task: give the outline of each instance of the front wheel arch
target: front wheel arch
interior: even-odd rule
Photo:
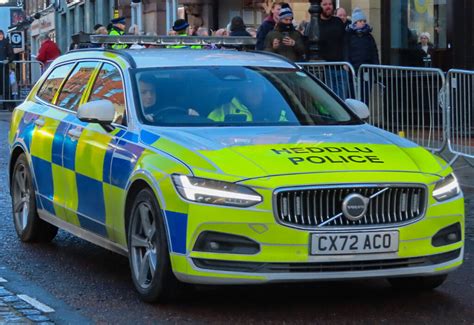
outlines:
[[[142,179],[137,179],[131,184],[127,193],[125,204],[124,215],[125,234],[129,233],[128,232],[129,222],[130,215],[132,211],[134,201],[136,197],[140,191],[146,188],[150,189],[155,195],[155,198],[160,209],[162,208],[160,201],[153,188],[146,180]],[[169,244],[169,234],[167,228],[165,224],[165,231],[167,238]],[[127,246],[128,244],[128,237],[127,239]],[[165,222],[166,224],[166,219]]]

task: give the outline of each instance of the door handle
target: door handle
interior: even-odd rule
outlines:
[[[82,133],[82,130],[80,129],[71,129],[67,132],[70,137],[75,140],[79,139]]]
[[[39,127],[43,127],[45,124],[45,120],[41,118],[39,118],[35,120],[34,123],[36,125]]]

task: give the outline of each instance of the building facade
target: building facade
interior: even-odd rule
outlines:
[[[377,42],[381,60],[384,64],[401,65],[412,65],[413,51],[421,32],[429,32],[436,50],[432,62],[434,66],[445,70],[452,68],[474,69],[474,4],[473,0],[333,0],[335,7],[344,7],[349,15],[356,6],[364,10],[373,29],[373,34]],[[208,27],[211,31],[226,27],[233,16],[240,15],[248,26],[257,28],[265,18],[272,4],[271,0],[144,0],[132,0],[140,2],[141,32],[147,34],[166,34],[177,17],[186,18],[191,25]],[[55,0],[59,3],[53,17],[44,16],[32,25],[32,53],[35,49],[35,37],[45,31],[55,38],[62,51],[66,51],[70,44],[72,35],[81,32],[91,33],[95,24],[107,25],[116,14],[127,16],[128,26],[137,20],[131,5],[131,0]],[[287,0],[294,10],[296,23],[310,19],[308,12],[310,1],[304,0]],[[28,15],[48,7],[51,0],[27,0]]]
[[[474,1],[470,0],[383,0],[381,8],[381,18],[384,22],[382,30],[382,38],[381,42],[383,63],[387,64],[402,65],[413,65],[413,49],[417,42],[419,35],[423,32],[428,32],[431,37],[431,42],[434,46],[434,52],[432,60],[433,66],[440,68],[445,71],[454,68],[474,70],[474,23],[472,18],[474,14]]]

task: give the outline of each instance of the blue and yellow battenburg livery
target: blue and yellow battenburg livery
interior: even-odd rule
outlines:
[[[91,50],[62,56],[49,70],[64,63],[95,59],[112,64],[120,69],[123,81],[128,123],[108,129],[97,123],[80,121],[76,113],[38,99],[37,91],[49,74],[44,74],[26,101],[13,112],[9,137],[11,152],[9,171],[15,215],[23,213],[28,216],[18,231],[23,240],[31,238],[24,233],[31,230],[30,219],[38,218],[97,244],[129,256],[135,286],[144,300],[165,300],[177,293],[181,283],[233,284],[383,277],[391,279],[393,285],[415,284],[433,288],[442,283],[446,273],[462,265],[464,236],[464,201],[451,168],[442,160],[411,142],[366,124],[342,126],[234,127],[185,128],[157,127],[142,124],[136,113],[131,71],[135,68],[205,65],[261,65],[284,69],[296,69],[292,64],[274,57],[254,53],[189,51],[182,55],[177,50],[112,52]],[[27,210],[28,186],[21,186],[25,170],[30,173],[36,213]]]

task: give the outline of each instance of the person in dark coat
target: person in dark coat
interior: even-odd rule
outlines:
[[[367,23],[365,14],[361,9],[355,8],[352,14],[352,19],[353,23],[348,26],[346,30],[344,50],[344,60],[348,62],[353,66],[356,73],[362,64],[379,64],[378,49],[374,38],[371,33],[373,29]],[[365,80],[362,89],[362,101],[369,105],[372,81],[369,75],[369,80]]]
[[[326,62],[338,62],[343,61],[343,49],[344,45],[345,29],[343,21],[334,15],[334,5],[332,0],[321,0],[321,7],[322,10],[320,14],[319,27],[320,34],[319,39],[319,57]],[[323,70],[326,76],[326,81],[329,87],[342,99],[346,99],[349,93],[349,81],[347,72],[339,69],[335,69],[329,66]]]
[[[9,64],[13,59],[13,50],[8,40],[5,36],[3,30],[0,30],[0,97],[3,99],[9,99],[10,97],[9,68]],[[6,106],[4,102],[3,107],[5,110]]]
[[[366,17],[363,11],[359,8],[355,8],[352,15],[352,19],[353,23],[347,26],[344,45],[344,61],[350,62],[356,71],[357,71],[362,64],[379,64],[378,52],[376,42],[371,33],[373,28],[366,22]]]
[[[230,36],[246,36],[251,37],[251,35],[246,31],[246,27],[242,18],[238,16],[236,16],[232,18],[230,28]]]
[[[271,12],[270,13],[259,27],[257,31],[257,37],[256,50],[265,50],[265,39],[268,33],[272,31],[275,27],[275,26],[278,21],[279,13],[284,3],[274,2],[271,8]]]
[[[290,7],[280,9],[279,21],[275,27],[274,31],[270,32],[265,39],[265,51],[277,53],[295,62],[301,61],[305,52],[305,45],[300,32],[296,30],[292,22],[293,20],[293,13]]]
[[[416,65],[422,67],[431,67],[432,65],[432,60],[434,52],[434,46],[430,41],[430,35],[428,32],[424,32],[420,34],[419,38],[419,42],[416,47]]]

